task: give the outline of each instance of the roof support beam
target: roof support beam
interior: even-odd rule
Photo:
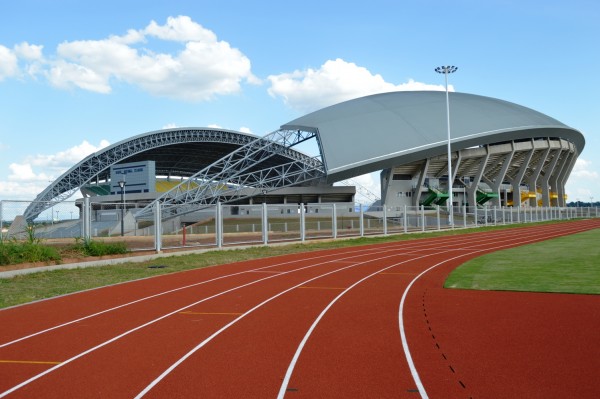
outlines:
[[[550,140],[547,140],[547,147],[542,156],[538,160],[533,170],[531,175],[528,180],[529,190],[531,193],[532,191],[537,194],[537,180],[541,172],[544,168],[546,160],[551,150]],[[529,205],[533,207],[537,207],[537,198],[529,198]]]
[[[551,202],[549,181],[553,174],[558,161],[561,155],[562,149],[560,148],[554,151],[554,155],[552,160],[544,172],[544,176],[541,180],[542,198],[542,206],[549,207]]]
[[[479,165],[477,172],[467,190],[468,196],[468,202],[469,206],[473,206],[473,207],[477,206],[476,198],[476,194],[477,190],[485,171],[488,161],[490,157],[489,148],[488,146],[485,147],[486,153],[480,160]]]
[[[493,181],[489,182],[490,187],[494,193],[498,194],[498,198],[493,198],[493,205],[500,207],[501,205],[501,197],[500,188],[505,178],[507,172],[510,166],[510,164],[515,153],[514,146],[514,142],[511,142],[512,151],[506,154],[502,162],[502,167],[498,173],[495,177]]]
[[[415,190],[415,194],[411,197],[413,198],[412,203],[413,206],[418,206],[420,203],[421,194],[421,190],[425,181],[426,176],[429,168],[430,159],[428,157],[423,164],[420,173]]]
[[[529,167],[529,164],[535,152],[535,150],[532,139],[531,144],[531,149],[526,156],[523,161],[517,174],[510,182],[513,188],[513,207],[521,207],[521,199],[520,188],[523,178]]]
[[[565,184],[575,164],[578,157],[578,153],[577,148],[572,148],[572,152],[570,153],[569,157],[565,163],[565,166],[558,179],[557,189],[558,193],[558,205],[561,207],[565,207],[567,203],[566,198]],[[569,145],[572,146],[572,144]]]

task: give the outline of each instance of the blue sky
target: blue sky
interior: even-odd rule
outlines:
[[[595,0],[547,1],[518,0],[392,1],[234,1],[172,0],[168,1],[106,0],[101,2],[24,0],[0,4],[0,199],[33,199],[46,185],[87,154],[131,136],[168,127],[215,126],[262,135],[307,112],[348,99],[382,91],[443,88],[443,77],[433,71],[437,65],[458,65],[459,71],[449,77],[453,90],[504,99],[532,108],[583,132],[587,143],[566,187],[570,200],[600,200],[600,74],[597,69],[600,64],[600,3]],[[358,179],[369,189],[378,190],[376,174]]]

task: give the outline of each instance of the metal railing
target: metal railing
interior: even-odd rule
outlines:
[[[163,218],[160,204],[154,206],[152,217],[136,218],[136,214],[141,208],[137,203],[119,202],[109,203],[94,202],[92,197],[78,202],[63,202],[41,213],[33,222],[36,237],[51,245],[64,245],[75,239],[94,239],[124,241],[130,251],[150,250],[155,251],[182,248],[217,248],[240,245],[267,245],[271,243],[370,236],[432,231],[583,218],[598,218],[600,214],[598,207],[524,207],[520,208],[504,207],[456,207],[452,208],[454,225],[450,224],[449,211],[444,207],[372,207],[344,203],[227,205],[219,204],[190,211],[189,205],[181,216]],[[0,201],[0,225],[2,239],[27,239],[27,222],[21,216],[31,201]]]

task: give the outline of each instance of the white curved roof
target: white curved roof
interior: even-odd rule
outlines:
[[[282,125],[283,129],[298,129],[317,132],[327,170],[328,180],[334,181],[446,153],[447,141],[445,91],[418,91],[413,92],[395,92],[372,95],[348,101],[319,110]],[[464,93],[449,93],[452,145],[453,151],[474,146],[531,138],[550,137],[562,138],[573,143],[580,154],[586,142],[580,132],[548,116],[528,108],[502,100]]]

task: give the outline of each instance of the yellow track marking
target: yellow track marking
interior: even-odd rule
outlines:
[[[195,315],[240,315],[243,313],[236,313],[216,312],[198,312],[187,311],[183,312],[180,312],[180,314]]]
[[[57,365],[61,363],[61,362],[40,361],[35,361],[15,360],[0,360],[0,363],[5,364],[32,364],[53,365]]]
[[[253,270],[248,272],[257,273],[274,273],[272,274],[280,273],[284,273],[281,271],[274,271],[258,270]]]

